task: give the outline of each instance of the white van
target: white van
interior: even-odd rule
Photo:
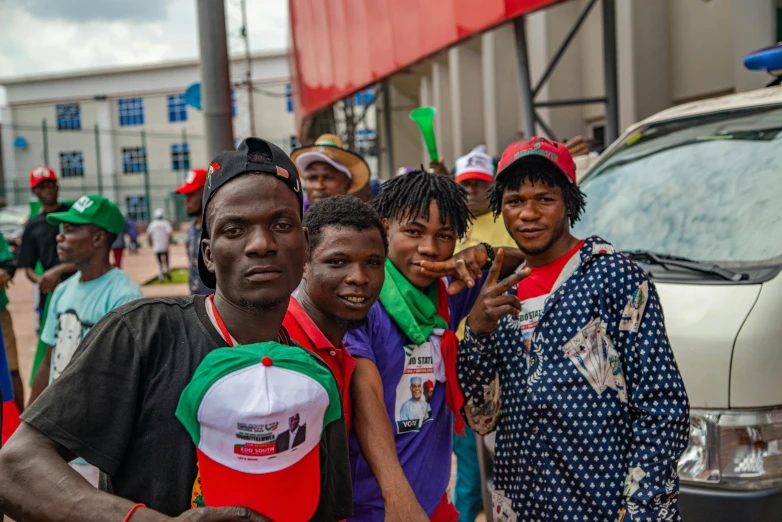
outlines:
[[[580,184],[587,200],[585,216],[573,231],[578,238],[597,233],[640,264],[650,274],[661,296],[669,337],[691,402],[691,425],[689,445],[678,464],[681,481],[680,508],[685,522],[782,521],[782,273],[782,86],[770,88],[674,107],[635,125],[603,153]]]

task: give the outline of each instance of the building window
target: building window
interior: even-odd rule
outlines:
[[[375,96],[374,89],[375,88],[371,87],[357,93],[354,97],[354,103],[360,106],[364,106],[368,105],[373,102]]]
[[[235,90],[231,89],[231,107],[232,117],[235,118],[237,114]]]
[[[286,87],[286,102],[287,112],[289,113],[293,112],[293,108],[292,89],[291,84],[287,84]]]
[[[80,151],[72,151],[68,152],[59,152],[60,166],[60,172],[64,178],[77,177],[84,177],[83,158],[83,153]]]
[[[190,170],[190,165],[188,144],[171,144],[171,152],[172,170],[177,171],[186,170]]]
[[[143,103],[143,98],[128,98],[126,99],[119,99],[118,102],[119,122],[120,126],[144,125]]]
[[[81,130],[80,108],[79,104],[75,103],[69,103],[65,104],[56,104],[57,130]]]
[[[143,147],[132,147],[128,148],[122,148],[122,152],[123,172],[126,174],[134,174],[146,171],[147,164],[146,154]]]
[[[137,221],[146,222],[150,221],[147,211],[147,200],[145,196],[142,195],[126,196],[126,214]]]
[[[376,144],[377,138],[375,129],[356,129],[356,147],[359,154],[373,156],[377,155]]]
[[[173,95],[168,95],[168,118],[170,123],[187,121],[187,103],[186,105],[184,94],[177,94]]]

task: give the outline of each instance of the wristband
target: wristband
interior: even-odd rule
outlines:
[[[496,254],[492,246],[484,242],[482,242],[479,244],[485,247],[488,258],[485,264],[481,268],[481,270],[487,270],[491,268],[496,257]]]
[[[132,516],[138,509],[142,508],[146,508],[145,504],[139,503],[132,507],[124,519],[123,522],[129,522]]]

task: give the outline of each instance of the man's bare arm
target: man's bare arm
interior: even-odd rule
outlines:
[[[35,271],[33,268],[26,267],[25,269],[25,273],[28,279],[29,280],[34,284],[38,284],[40,279],[40,277]]]
[[[428,517],[418,502],[399,462],[394,437],[394,432],[385,407],[382,381],[375,363],[365,358],[359,358],[351,380],[350,390],[353,409],[353,428],[356,433],[361,451],[380,487],[386,506],[386,521],[429,521]]]
[[[28,408],[36,400],[49,384],[49,378],[51,370],[51,360],[53,349],[52,345],[47,345],[46,353],[39,366],[32,383],[30,396],[28,402]]]
[[[23,422],[0,453],[0,511],[19,522],[116,522],[122,520],[136,503],[96,489],[66,463],[75,457],[69,451],[28,424]],[[175,520],[183,522],[270,522],[267,518],[245,508],[227,507],[189,510],[177,518],[173,519],[151,509],[139,509],[132,515],[132,522],[161,522]]]

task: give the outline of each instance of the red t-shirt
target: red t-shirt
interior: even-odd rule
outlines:
[[[349,390],[350,380],[356,365],[356,361],[342,344],[338,347],[334,347],[304,310],[295,298],[291,297],[283,325],[292,339],[321,358],[328,364],[334,375],[341,393],[346,425],[349,432],[351,425],[351,407]]]
[[[546,265],[531,269],[532,273],[520,282],[518,286],[517,297],[522,301],[550,293],[555,283],[562,271],[564,267],[577,251],[578,252],[583,246],[586,241],[582,240],[571,250],[556,260]]]
[[[530,362],[529,357],[534,331],[541,316],[547,298],[565,266],[576,253],[585,245],[583,239],[571,250],[556,260],[546,265],[531,269],[532,273],[520,282],[517,289],[517,296],[521,303],[522,309],[518,319],[520,324],[528,365]]]

